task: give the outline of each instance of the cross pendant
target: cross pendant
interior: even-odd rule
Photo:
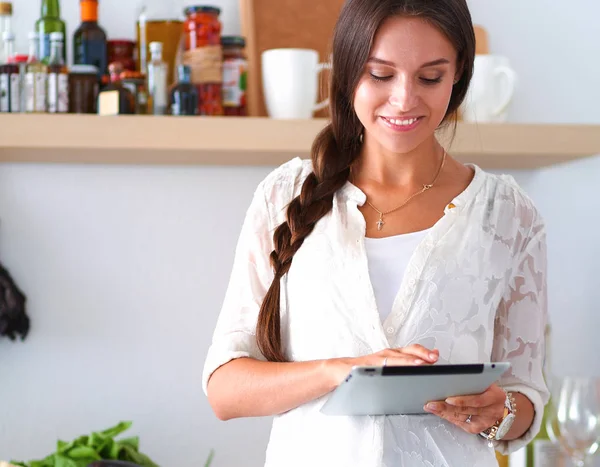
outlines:
[[[380,231],[381,231],[385,223],[382,217],[380,217],[380,218],[377,222],[377,230]]]

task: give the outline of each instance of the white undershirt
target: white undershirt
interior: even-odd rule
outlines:
[[[377,305],[382,323],[391,312],[394,301],[398,292],[410,259],[418,245],[430,229],[422,231],[383,238],[365,238],[365,245],[368,262],[369,273]]]

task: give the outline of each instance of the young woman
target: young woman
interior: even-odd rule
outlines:
[[[275,416],[265,464],[269,466],[496,466],[494,451],[488,443],[505,452],[522,446],[536,434],[548,395],[542,374],[546,297],[545,226],[533,204],[510,177],[490,175],[473,165],[463,165],[451,157],[436,139],[436,131],[452,122],[470,84],[475,52],[474,32],[466,0],[347,0],[334,33],[331,87],[331,122],[314,141],[311,161],[293,160],[274,171],[259,185],[247,214],[238,245],[231,279],[204,370],[204,389],[217,416],[223,420],[239,417]],[[319,412],[329,393],[344,379],[353,365],[426,365],[438,362],[468,363],[509,360],[513,368],[481,395],[436,401],[425,416],[328,417]]]

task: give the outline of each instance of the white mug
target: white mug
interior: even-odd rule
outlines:
[[[329,64],[319,62],[319,55],[317,51],[309,49],[282,48],[264,51],[261,56],[262,60],[262,71],[263,91],[268,114],[271,118],[282,119],[310,119],[315,111],[325,108],[328,104],[328,99],[318,104],[319,74],[322,70],[331,68]]]
[[[475,60],[474,74],[466,97],[461,109],[464,121],[477,123],[500,122],[505,122],[507,118],[507,111],[516,89],[517,76],[506,57],[495,55],[476,55]]]

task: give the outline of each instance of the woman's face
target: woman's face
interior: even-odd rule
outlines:
[[[384,22],[376,35],[369,59],[355,93],[354,100],[355,112],[365,128],[365,143],[368,147],[384,149],[394,153],[408,153],[432,136],[445,116],[451,96],[455,79],[457,54],[452,44],[439,30],[422,19],[403,17],[392,17]]]

